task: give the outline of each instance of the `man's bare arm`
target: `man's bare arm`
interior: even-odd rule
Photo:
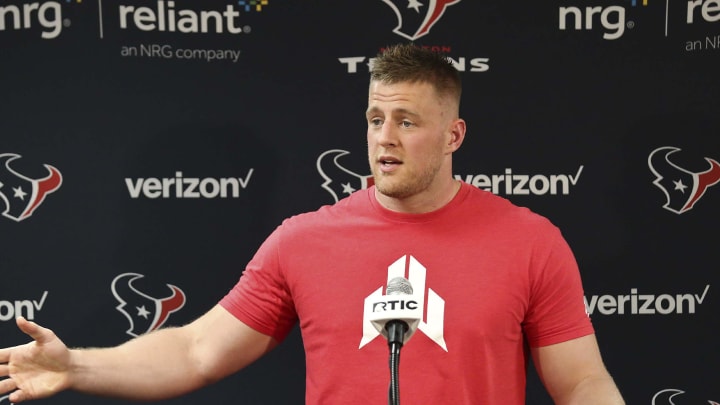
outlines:
[[[140,400],[155,400],[174,397],[210,384],[246,366],[277,345],[275,340],[252,329],[237,319],[220,306],[216,306],[195,321],[182,327],[162,329],[139,337],[113,348],[84,349],[70,349],[50,330],[23,319],[18,319],[18,326],[35,340],[28,344],[0,350],[0,377],[10,377],[0,382],[0,395],[12,391],[9,400],[16,403],[26,400],[48,397],[66,389],[97,395]]]
[[[557,405],[624,405],[625,403],[614,381],[604,366],[595,336],[589,335],[584,337],[553,345],[531,349],[536,369],[547,390]]]

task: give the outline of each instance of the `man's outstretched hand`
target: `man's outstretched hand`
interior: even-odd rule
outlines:
[[[16,320],[18,328],[32,338],[32,342],[22,345],[0,349],[0,395],[10,393],[8,400],[13,403],[19,403],[23,401],[48,397],[68,388],[70,384],[69,378],[70,362],[70,352],[66,345],[58,338],[52,330],[42,327],[35,323],[20,317]]]

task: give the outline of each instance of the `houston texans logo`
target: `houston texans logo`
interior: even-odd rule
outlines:
[[[372,175],[361,175],[353,172],[341,166],[338,162],[339,158],[350,153],[344,150],[335,149],[329,150],[321,154],[317,160],[317,167],[318,171],[325,181],[321,186],[331,194],[336,202],[355,191],[361,189],[365,189],[375,184]]]
[[[459,3],[462,0],[429,0],[421,2],[417,0],[381,0],[392,8],[396,15],[398,23],[393,32],[412,41],[417,39],[429,33],[434,24],[439,21],[446,9],[451,5]]]
[[[158,298],[152,297],[140,291],[133,286],[134,281],[144,277],[143,275],[135,273],[122,273],[113,280],[111,288],[114,296],[120,304],[115,308],[128,319],[130,326],[126,333],[132,336],[138,336],[159,328],[166,322],[170,314],[177,311],[183,307],[186,301],[186,297],[183,291],[174,285],[166,284],[172,293],[164,298]]]
[[[684,402],[678,403],[674,402],[673,398],[680,395],[684,394],[685,392],[681,390],[675,389],[666,389],[660,391],[653,396],[652,401],[652,405],[682,405],[686,403]],[[718,402],[707,400],[707,403],[711,405],[720,405]],[[693,402],[688,402],[688,404],[695,403]]]
[[[679,215],[693,208],[709,187],[720,182],[720,164],[715,160],[706,157],[705,159],[711,167],[702,172],[694,173],[675,164],[670,160],[672,154],[681,150],[680,148],[665,146],[656,149],[649,154],[648,163],[650,169],[657,178],[652,182],[666,195],[666,204],[662,207]]]
[[[55,167],[45,164],[45,167],[49,172],[47,176],[41,179],[32,179],[18,173],[9,167],[10,162],[19,158],[20,155],[9,153],[0,154],[0,198],[5,202],[5,210],[2,214],[6,217],[18,222],[30,217],[38,206],[44,201],[47,195],[57,190],[62,185],[62,177],[59,171]]]

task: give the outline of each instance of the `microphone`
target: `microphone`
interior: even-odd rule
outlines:
[[[410,281],[403,277],[395,277],[387,283],[386,295],[380,296],[372,300],[371,305],[372,310],[369,319],[375,328],[387,339],[390,345],[397,344],[401,346],[409,340],[416,330],[422,317],[422,308],[421,303],[424,298],[415,296]]]

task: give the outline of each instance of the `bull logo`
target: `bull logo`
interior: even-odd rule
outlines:
[[[317,168],[319,173],[325,181],[321,187],[329,192],[336,202],[345,197],[360,189],[366,189],[375,184],[372,175],[361,175],[347,169],[342,166],[338,163],[339,158],[351,153],[345,150],[333,149],[325,152],[320,155],[317,161]]]
[[[657,178],[652,182],[666,195],[666,203],[662,207],[679,215],[691,210],[705,193],[708,188],[720,182],[720,164],[715,160],[705,157],[710,166],[707,170],[696,173],[688,170],[677,165],[670,160],[671,155],[681,150],[680,148],[665,146],[654,150],[648,157],[648,164],[650,169]]]
[[[686,403],[684,402],[677,403],[672,399],[675,397],[681,395],[686,392],[681,390],[675,389],[664,389],[655,394],[652,399],[652,405],[682,405]],[[720,405],[718,402],[707,400],[707,403],[711,405]],[[696,402],[691,402],[687,404],[695,403]]]
[[[140,291],[132,283],[145,276],[135,273],[122,273],[114,279],[111,286],[112,292],[119,304],[116,309],[126,317],[130,326],[126,333],[135,337],[152,331],[161,327],[167,320],[170,314],[177,311],[183,307],[186,301],[186,297],[183,291],[174,285],[166,284],[172,294],[164,298],[158,298],[152,297]]]
[[[23,220],[29,218],[45,199],[47,195],[57,190],[62,185],[62,177],[59,171],[55,167],[45,164],[44,166],[48,171],[48,175],[41,179],[31,179],[17,172],[10,167],[10,162],[20,158],[20,155],[9,153],[0,154],[0,198],[5,202],[5,209],[2,214],[6,217],[18,222]]]
[[[396,34],[413,41],[429,33],[430,29],[438,22],[443,15],[448,6],[459,3],[462,0],[429,0],[421,2],[417,0],[381,0],[392,8],[398,20],[398,24],[393,31]]]

